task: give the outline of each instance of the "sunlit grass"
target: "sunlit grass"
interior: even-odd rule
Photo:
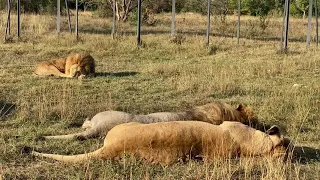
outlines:
[[[68,33],[65,18],[61,29],[65,31],[58,35],[55,31],[55,16],[22,15],[22,36],[19,41],[16,37],[16,17],[12,16],[12,41],[0,45],[1,62],[0,69],[0,102],[16,105],[14,115],[2,116],[0,123],[0,172],[6,178],[34,179],[38,178],[47,179],[115,179],[226,179],[319,179],[319,161],[309,161],[305,164],[297,162],[282,163],[264,159],[245,159],[213,162],[212,164],[196,162],[180,163],[167,167],[147,164],[140,161],[128,163],[113,161],[98,161],[77,165],[67,165],[44,159],[30,157],[21,153],[19,147],[23,145],[31,146],[45,152],[68,154],[73,154],[92,151],[102,145],[100,138],[84,141],[54,141],[42,142],[33,140],[40,135],[51,134],[62,134],[79,130],[74,125],[99,112],[112,109],[136,113],[147,113],[161,111],[179,111],[215,100],[226,102],[234,105],[244,103],[253,106],[259,119],[268,124],[278,124],[284,131],[285,135],[295,140],[296,144],[319,149],[320,129],[319,117],[320,97],[320,53],[313,43],[310,49],[305,48],[305,20],[293,19],[290,34],[289,54],[279,54],[279,42],[281,23],[281,18],[272,18],[266,31],[262,33],[257,24],[258,19],[250,17],[242,17],[242,38],[238,46],[234,37],[236,17],[230,16],[225,24],[213,18],[212,33],[219,36],[211,36],[211,47],[215,52],[205,46],[205,16],[187,13],[177,15],[177,32],[186,38],[181,45],[170,42],[170,14],[161,14],[156,16],[156,26],[143,27],[143,47],[136,47],[135,27],[127,23],[120,23],[117,36],[114,41],[109,34],[111,30],[111,19],[103,19],[92,16],[80,16],[80,41],[76,40],[75,35]],[[81,80],[56,78],[52,77],[44,78],[33,75],[32,71],[38,62],[65,56],[71,51],[89,51],[96,60],[98,76],[94,78]],[[6,15],[1,11],[0,22],[0,32],[4,32]],[[4,41],[4,33],[0,33],[0,39]]]

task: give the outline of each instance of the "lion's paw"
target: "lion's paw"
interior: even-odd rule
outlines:
[[[82,75],[78,76],[78,80],[81,80],[86,78],[86,75],[80,74]]]
[[[74,66],[73,64],[70,68],[70,75],[69,73],[70,77],[76,77],[78,73],[78,66],[76,63]]]

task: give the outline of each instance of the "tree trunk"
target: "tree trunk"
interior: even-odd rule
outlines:
[[[120,0],[120,7],[119,5],[119,1],[116,1],[116,16],[118,21],[122,21],[124,22],[128,20],[129,15],[135,7],[135,6],[132,5],[132,0],[129,0],[127,3],[126,0],[122,0],[121,2]]]

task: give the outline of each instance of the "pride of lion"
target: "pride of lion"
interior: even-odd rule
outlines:
[[[97,150],[89,153],[74,155],[64,155],[40,153],[29,148],[24,149],[35,156],[45,157],[68,163],[84,162],[93,159],[121,159],[126,153],[132,157],[140,158],[152,163],[158,163],[166,165],[182,160],[197,158],[211,161],[217,158],[226,158],[254,156],[286,157],[290,143],[289,139],[284,138],[277,126],[273,126],[265,132],[253,128],[258,122],[251,108],[241,104],[236,108],[228,104],[219,102],[212,102],[207,104],[195,107],[185,111],[179,112],[160,112],[143,115],[139,115],[118,111],[107,111],[101,112],[92,117],[92,119],[87,118],[84,122],[82,126],[85,130],[77,133],[62,135],[43,136],[43,139],[72,139],[70,138],[83,139],[105,136],[104,145]],[[93,58],[90,54],[84,53],[72,53],[65,58],[61,58],[54,60],[40,62],[34,71],[36,75],[44,76],[48,76],[52,75],[66,78],[79,77],[94,76],[95,72],[95,63]]]
[[[59,58],[55,60],[53,60],[43,61],[38,64],[34,71],[35,74],[41,76],[54,76],[70,78],[77,77],[90,77],[94,76],[95,72],[95,62],[93,58],[90,54],[86,53],[80,53],[76,52],[78,53],[72,53],[65,58]]]

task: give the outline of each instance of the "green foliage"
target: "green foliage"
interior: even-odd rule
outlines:
[[[170,12],[171,12],[172,8],[172,1],[164,0],[144,0],[142,4],[143,4],[143,8],[147,8],[153,12],[153,13]],[[178,0],[180,1],[176,1],[176,11],[180,11],[180,10],[183,5],[184,0]]]
[[[1,0],[3,1],[0,1],[0,10],[3,10],[7,8],[7,2],[5,0]]]
[[[112,2],[110,2],[106,0],[94,0],[95,5],[96,3],[97,9],[96,14],[100,17],[112,17],[113,13]]]
[[[195,12],[205,14],[207,11],[207,1],[201,0],[203,1],[191,0],[186,0],[184,5],[182,9],[183,12]]]
[[[241,14],[245,14],[262,17],[260,18],[263,19],[269,14],[283,15],[283,7],[285,0],[241,0]],[[55,0],[21,0],[21,9],[23,13],[55,13],[57,1]],[[113,13],[112,6],[113,1],[109,0],[79,0],[79,8],[86,10],[93,10],[101,17],[111,17]],[[207,8],[208,0],[176,0],[176,12],[194,12],[203,14],[207,14]],[[211,14],[224,15],[236,13],[238,10],[238,0],[214,0],[212,3]],[[172,6],[172,0],[143,0],[142,3],[143,9],[147,9],[153,13],[171,12]],[[309,5],[309,0],[292,0],[290,6],[291,15],[304,17],[307,13]],[[6,10],[7,6],[7,0],[2,0],[0,3],[0,10]],[[74,9],[76,0],[68,0],[69,8]],[[64,0],[61,0],[61,9],[65,8]],[[12,6],[16,7],[16,1],[12,1]],[[121,7],[122,1],[118,1],[118,6]],[[320,7],[320,3],[318,3],[318,8]]]
[[[309,1],[310,0],[293,0],[293,2],[292,2],[295,7],[300,11],[306,11],[308,9]]]
[[[293,0],[291,3],[290,9],[291,13],[292,14],[298,16],[302,16],[304,18],[308,13],[309,4],[309,0]],[[317,7],[318,9],[320,8],[320,4],[318,1]],[[315,3],[313,0],[313,12],[314,10],[314,3]],[[319,10],[318,11],[319,13]]]
[[[130,24],[132,25],[136,25],[138,21],[138,11],[136,10],[134,10],[131,14],[129,18]]]
[[[57,1],[53,0],[22,0],[21,3],[21,8],[22,12],[35,13],[51,13],[55,12],[56,8]],[[14,8],[16,6],[16,2],[14,1],[13,0],[13,4]],[[63,1],[61,1],[61,4],[65,2]]]
[[[228,0],[227,4],[228,8],[231,13],[233,12],[237,12],[238,8],[238,0]]]
[[[297,8],[294,4],[290,4],[290,15],[297,16],[301,16],[301,14],[302,12],[298,9]]]
[[[42,13],[40,14],[47,13],[55,13],[57,4],[57,1],[55,0],[21,0],[21,12],[24,13],[35,13],[37,14]],[[2,0],[0,3],[0,10],[8,9],[7,8],[7,0]],[[16,10],[17,2],[12,0],[11,1],[11,6],[13,11],[15,11]],[[63,10],[64,6],[64,2],[65,1],[61,0],[61,7]]]
[[[89,27],[86,32],[81,32],[82,41],[78,42],[73,34],[65,32],[58,35],[51,31],[55,28],[56,20],[50,16],[36,16],[24,15],[23,35],[21,41],[14,37],[12,43],[0,44],[2,56],[0,66],[0,112],[2,108],[1,100],[8,104],[16,104],[16,109],[11,115],[0,121],[0,175],[2,179],[157,179],[161,180],[180,179],[262,179],[268,180],[279,179],[319,179],[320,161],[319,157],[320,141],[320,89],[319,78],[320,52],[315,45],[306,50],[305,41],[296,41],[292,43],[287,55],[276,54],[279,39],[271,40],[279,35],[280,25],[278,17],[270,21],[268,34],[261,36],[259,29],[252,29],[252,39],[246,34],[248,27],[259,28],[255,18],[247,17],[242,19],[240,45],[236,44],[233,36],[215,37],[207,49],[204,45],[204,36],[193,32],[202,32],[204,28],[204,21],[194,21],[203,17],[197,14],[187,16],[179,25],[185,32],[186,41],[179,45],[169,42],[168,26],[162,25],[170,21],[167,14],[158,15],[159,25],[155,27],[147,27],[150,33],[142,37],[146,47],[137,49],[135,35],[127,32],[136,28],[123,23],[116,40],[109,35],[94,32],[105,32],[111,19],[94,18],[80,14],[81,27]],[[102,146],[102,140],[98,138],[82,141],[73,140],[55,141],[35,141],[38,136],[61,134],[82,131],[74,125],[81,123],[87,117],[92,117],[99,112],[109,110],[119,110],[139,114],[163,111],[180,111],[212,101],[221,101],[235,105],[242,103],[252,106],[260,121],[268,125],[278,125],[285,131],[283,135],[293,139],[296,146],[306,145],[302,151],[308,153],[312,147],[318,151],[284,162],[266,158],[236,158],[231,160],[217,159],[210,164],[206,162],[190,161],[164,166],[137,161],[133,162],[122,160],[98,160],[77,164],[66,164],[22,154],[20,146],[29,146],[43,152],[62,154],[75,154],[93,151]],[[84,50],[91,52],[97,63],[97,77],[79,80],[50,77],[39,77],[32,75],[32,70],[40,61],[54,59],[65,56],[71,52]],[[293,19],[290,34],[292,40],[305,38],[305,20]],[[234,34],[234,23],[226,23],[230,31],[229,35]],[[0,39],[5,39],[1,32]],[[3,12],[1,19],[6,17]]]
[[[141,20],[142,24],[148,26],[152,26],[156,25],[156,20],[154,19],[154,15],[152,11],[147,9],[148,10],[146,10],[142,12],[142,16]],[[138,19],[138,12],[136,8],[133,12],[132,11],[129,17],[129,20],[131,25],[137,25]]]
[[[259,0],[261,1],[253,0],[244,0],[243,3],[244,8],[247,10],[250,15],[259,16],[267,16],[269,12],[269,11],[273,9],[275,5],[275,1],[267,0]]]

